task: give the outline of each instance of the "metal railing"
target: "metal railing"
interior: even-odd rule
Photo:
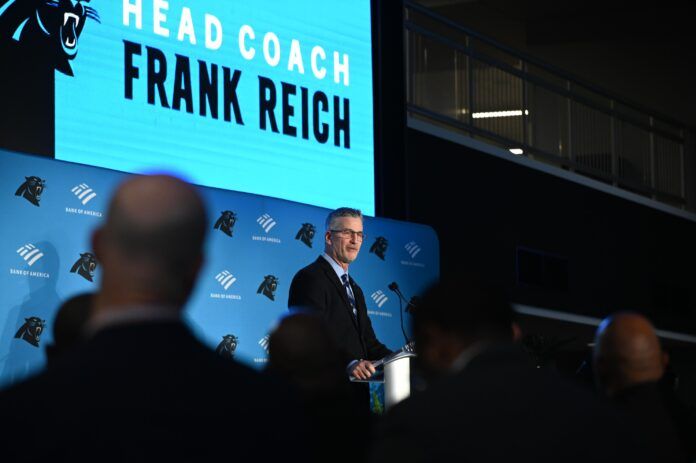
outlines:
[[[548,163],[681,208],[686,208],[685,144],[686,128],[682,124],[637,105],[625,102],[590,84],[583,82],[534,58],[502,45],[409,0],[404,0],[407,88],[407,110],[410,116],[424,118],[524,156]]]

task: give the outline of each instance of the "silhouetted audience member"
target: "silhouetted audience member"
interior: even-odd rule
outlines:
[[[63,358],[70,352],[74,351],[85,339],[84,334],[84,330],[89,318],[94,298],[94,293],[81,293],[70,298],[63,302],[57,311],[53,324],[53,343],[46,345],[46,354],[47,364],[49,368],[53,367],[59,359]]]
[[[393,407],[378,428],[372,461],[425,462],[495,462],[528,461],[533,462],[644,461],[637,442],[620,427],[617,416],[602,407],[593,396],[563,381],[544,369],[537,369],[520,346],[513,343],[513,312],[503,294],[483,287],[466,278],[444,280],[427,291],[413,319],[414,335],[420,362],[436,377],[425,391],[414,395]]]
[[[650,322],[641,315],[633,313],[620,313],[605,319],[598,328],[595,341],[593,361],[596,381],[601,391],[615,403],[619,409],[626,413],[628,419],[639,428],[647,442],[655,449],[661,462],[671,462],[686,461],[685,453],[679,440],[678,432],[661,391],[659,382],[663,376],[668,359]]]
[[[301,313],[285,316],[270,336],[268,372],[283,377],[293,384],[301,391],[312,437],[312,448],[316,461],[364,461],[369,446],[371,416],[367,404],[360,400],[355,391],[345,379],[345,366],[340,353],[322,319],[313,314]],[[346,453],[346,443],[363,443],[352,447],[350,451]]]
[[[144,176],[127,179],[118,189],[111,202],[105,224],[93,234],[92,245],[102,267],[102,281],[88,325],[89,340],[65,362],[0,395],[0,411],[5,429],[0,439],[9,439],[10,445],[2,445],[5,461],[127,462],[182,461],[268,461],[277,458],[295,462],[305,454],[300,452],[302,418],[288,390],[269,378],[228,359],[221,358],[197,340],[180,319],[203,262],[203,241],[207,227],[206,212],[198,193],[187,183],[169,176]]]

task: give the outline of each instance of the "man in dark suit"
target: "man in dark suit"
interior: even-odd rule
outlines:
[[[0,394],[0,416],[4,417],[0,440],[7,439],[1,450],[8,461],[221,461],[226,459],[267,460],[278,457],[292,461],[300,458],[298,432],[303,420],[293,405],[295,400],[283,386],[229,359],[223,359],[198,341],[180,319],[203,262],[202,246],[207,222],[202,201],[192,186],[170,176],[132,177],[121,186],[112,200],[104,226],[93,233],[93,249],[102,266],[102,281],[87,324],[87,342],[45,372]]]
[[[364,239],[362,214],[358,209],[340,208],[329,214],[326,221],[325,242],[324,253],[313,263],[297,272],[290,286],[288,305],[290,309],[301,308],[318,312],[325,320],[332,336],[340,351],[349,375],[357,379],[368,379],[375,371],[371,361],[378,360],[391,352],[376,337],[369,318],[363,292],[352,277],[348,275],[348,267],[357,257]]]
[[[641,456],[639,443],[633,441],[630,433],[610,410],[605,410],[594,397],[565,383],[545,369],[537,369],[519,346],[513,343],[512,309],[502,294],[472,283],[471,278],[454,278],[445,281],[426,292],[414,316],[414,333],[419,360],[431,379],[425,391],[414,394],[388,411],[377,432],[371,461],[426,462],[500,462],[519,461],[542,462],[576,462],[649,461]]]

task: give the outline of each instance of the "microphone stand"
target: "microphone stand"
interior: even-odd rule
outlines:
[[[405,341],[407,345],[411,343],[411,341],[408,337],[405,331],[403,320],[403,314],[404,310],[403,306],[403,302],[406,301],[407,305],[405,310],[408,311],[410,306],[412,311],[415,307],[411,302],[407,301],[401,292],[396,282],[393,282],[387,287],[391,290],[396,293],[399,299],[400,309],[399,311],[400,315],[400,321],[402,333],[404,337]]]

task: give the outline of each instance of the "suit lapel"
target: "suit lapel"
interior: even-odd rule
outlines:
[[[346,290],[333,268],[321,255],[318,259],[319,260],[323,270],[338,292],[344,303],[344,305],[355,328],[359,332],[359,328],[356,319],[353,315],[351,305],[347,295]],[[356,306],[358,303],[356,298],[356,300]]]

